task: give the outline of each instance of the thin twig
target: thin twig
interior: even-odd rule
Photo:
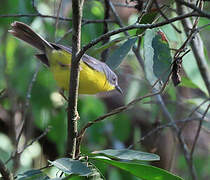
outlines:
[[[40,14],[35,4],[35,0],[32,0],[32,6],[37,13]]]
[[[23,152],[24,151],[35,142],[40,140],[42,137],[46,136],[48,132],[49,132],[51,128],[49,127],[47,127],[41,135],[31,140],[31,142],[25,145],[22,149],[23,150],[18,151],[16,148],[16,151],[12,153],[10,157],[9,158],[5,163],[6,164],[11,160],[18,155],[22,154]]]
[[[129,146],[128,149],[130,149],[134,147],[134,145],[143,141],[147,138],[151,136],[153,134],[159,132],[159,131],[164,129],[168,127],[172,127],[175,125],[173,124],[184,123],[188,123],[194,121],[202,121],[202,118],[189,118],[188,116],[188,118],[180,120],[175,121],[173,122],[169,122],[165,124],[161,125],[160,125],[157,127],[153,129],[143,136],[142,136],[138,142]]]
[[[0,97],[1,99],[6,91],[6,89],[2,89],[0,92]]]
[[[33,144],[33,143],[38,141],[45,136],[46,136],[51,129],[51,128],[49,125],[44,131],[42,134],[35,138],[31,140],[31,142],[25,145],[21,151],[17,152],[18,156],[19,155],[26,149]]]
[[[191,47],[200,72],[205,84],[208,91],[209,96],[210,94],[210,71],[208,67],[209,67],[205,59],[204,53],[203,50],[203,43],[199,34],[197,34],[193,37],[195,38],[191,41],[190,42]],[[182,22],[186,35],[189,35],[193,31],[192,29],[190,33],[189,30],[190,29],[194,28],[194,31],[196,31],[195,27],[192,24],[190,20],[191,19],[183,19]],[[186,9],[182,6],[181,7],[179,3],[178,6],[178,13],[181,15],[185,13],[186,13]]]
[[[202,47],[202,42],[199,36],[199,34],[194,34],[198,21],[195,21],[193,25],[192,24],[190,20],[191,19],[184,19],[180,22],[182,22],[184,29],[185,33],[188,37],[190,40],[189,36],[194,37],[193,39],[189,41],[193,52],[198,65],[200,71],[206,85],[207,89],[210,95],[210,77],[208,73],[207,74],[208,68],[208,67],[206,63],[205,62],[204,53]],[[193,180],[197,180],[198,179],[192,159],[191,154],[192,153],[190,153],[187,161],[190,173]],[[177,3],[177,11],[179,15],[181,15],[186,13],[186,8],[185,10],[183,6],[180,5],[183,3]],[[177,2],[182,2],[178,0]],[[189,32],[190,28],[192,30]]]
[[[169,20],[167,16],[164,14],[157,1],[158,0],[154,0],[155,5],[158,10],[163,18],[167,20],[168,21]],[[181,32],[173,23],[169,24],[179,33],[181,33]]]
[[[95,45],[108,37],[112,36],[119,33],[134,29],[151,29],[163,26],[179,20],[185,19],[186,18],[196,16],[194,17],[200,16],[196,13],[187,13],[189,14],[180,15],[180,16],[169,19],[169,21],[164,21],[159,23],[153,24],[139,24],[135,23],[135,24],[123,27],[116,30],[110,31],[108,33],[104,34],[93,40],[83,47],[78,54],[76,58],[76,62],[77,61],[84,55],[87,50]]]
[[[41,63],[38,62],[37,66],[32,78],[31,82],[29,83],[28,90],[26,95],[26,99],[24,107],[23,118],[22,117],[21,129],[16,140],[16,146],[17,146],[20,140],[20,138],[22,134],[24,127],[25,122],[26,120],[26,116],[28,112],[28,110],[30,103],[32,88],[36,80],[39,70],[41,66]]]
[[[145,95],[135,99],[126,105],[119,107],[115,109],[114,109],[108,113],[99,117],[96,119],[92,121],[87,123],[80,131],[78,134],[78,140],[79,144],[80,144],[83,138],[87,128],[88,128],[96,123],[97,123],[103,120],[108,117],[112,116],[116,114],[118,114],[127,110],[137,103],[141,101],[146,98],[150,97],[155,96],[162,93],[164,90],[167,84],[170,77],[170,76],[169,74],[167,81],[165,82],[160,90],[160,91],[153,93],[149,93]]]
[[[122,7],[135,9],[136,7],[136,5],[131,5],[119,3],[113,3],[114,6],[118,7]]]
[[[38,74],[39,70],[41,66],[41,63],[38,62],[36,69],[33,75],[32,79],[29,84],[26,96],[26,100],[25,102],[23,115],[22,122],[21,122],[19,134],[17,136],[15,143],[16,148],[14,152],[12,152],[11,156],[9,158],[6,162],[7,163],[12,159],[16,157],[18,150],[18,146],[21,136],[23,132],[24,127],[26,119],[26,118],[30,104],[30,103],[32,88],[36,80],[36,78]]]
[[[200,9],[202,8],[200,8],[195,5],[182,0],[176,0],[176,2],[180,5],[186,5],[184,6],[188,7],[192,9],[202,16],[204,16],[210,18],[210,14],[202,10]]]
[[[26,17],[40,17],[44,18],[57,19],[57,18],[62,21],[72,21],[72,18],[62,17],[59,16],[59,17],[51,15],[46,15],[39,13],[40,14],[36,13],[38,14],[0,14],[0,18],[9,18],[13,17],[17,18]],[[82,23],[83,22],[87,24],[94,23],[104,23],[104,20],[96,19],[82,19]],[[106,22],[110,23],[114,23],[116,22],[110,19],[108,20],[106,20]]]
[[[198,129],[197,129],[195,137],[193,143],[192,148],[190,154],[190,158],[192,162],[193,160],[193,155],[197,141],[198,141],[198,137],[199,137],[202,125],[203,122],[203,118],[204,119],[207,113],[210,108],[210,104],[209,104],[204,113],[201,119],[202,119],[201,121],[199,121]]]
[[[56,38],[56,34],[58,27],[59,19],[60,9],[61,11],[62,0],[60,0],[60,1],[57,12],[57,16],[55,24],[55,36]]]
[[[206,102],[210,101],[210,98],[205,99],[203,102],[202,102],[196,107],[194,108],[188,116],[189,118],[193,116],[193,114],[195,114],[199,108],[202,108],[200,107],[206,103]],[[181,132],[182,134],[182,129],[184,129],[185,125],[184,123],[181,128],[180,134]]]
[[[13,174],[8,170],[4,163],[0,160],[0,174],[1,174],[3,179],[6,180],[13,180],[14,178],[13,179]]]

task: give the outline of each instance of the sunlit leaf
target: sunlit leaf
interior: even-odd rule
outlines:
[[[132,160],[149,161],[155,161],[160,160],[160,157],[158,155],[144,152],[131,150],[127,149],[116,150],[114,149],[108,149],[106,150],[96,151],[92,152],[92,154],[97,155],[102,155],[106,156],[110,158],[120,159],[127,160]]]
[[[71,174],[75,174],[83,176],[87,176],[91,174],[91,171],[85,164],[78,160],[73,160],[69,158],[62,158],[51,162],[50,160],[50,163],[65,173],[71,175]]]
[[[152,166],[148,165],[140,164],[135,163],[118,161],[112,160],[106,157],[101,157],[101,156],[99,157],[93,157],[94,160],[100,161],[113,166],[117,167],[130,173],[137,177],[141,178],[143,180],[183,180],[183,179],[165,170]]]

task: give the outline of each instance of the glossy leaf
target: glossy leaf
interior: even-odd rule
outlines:
[[[18,174],[17,176],[17,180],[46,180],[50,179],[46,174],[39,170],[31,170],[27,171],[23,173]]]
[[[158,29],[154,29],[150,30],[150,29],[146,31],[144,39],[144,49],[145,69],[146,77],[150,84],[153,86],[155,83],[157,84],[153,87],[157,90],[161,89],[163,83],[165,83],[169,75],[170,71],[170,67],[172,62],[172,58],[169,45],[167,40],[163,32]],[[159,83],[157,83],[156,82],[160,79]]]
[[[71,174],[75,174],[83,176],[87,176],[91,174],[91,171],[85,164],[78,160],[73,160],[69,158],[62,158],[51,162],[50,160],[50,163],[65,173],[71,175]]]
[[[128,162],[124,162],[112,160],[106,157],[94,157],[93,159],[98,161],[103,162],[110,165],[117,167],[130,173],[137,177],[141,178],[143,180],[183,180],[183,179],[165,170],[155,167],[148,165],[134,163]]]
[[[137,39],[138,38],[132,38],[130,39],[129,39],[123,44],[113,52],[109,58],[107,59],[106,64],[112,69],[116,69],[121,63],[125,57],[129,52],[135,43]]]
[[[112,158],[124,160],[132,160],[149,161],[155,161],[160,160],[160,157],[158,155],[144,152],[131,150],[127,149],[116,150],[114,149],[109,149],[105,150],[97,151],[92,152],[92,154],[97,155],[103,155],[107,157]]]

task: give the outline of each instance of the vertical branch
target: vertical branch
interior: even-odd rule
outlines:
[[[104,0],[105,7],[104,20],[107,20],[108,20],[110,15],[109,13],[110,9],[109,2],[111,0]],[[101,54],[101,58],[104,63],[107,59],[109,50],[110,49],[108,49],[104,50]],[[104,34],[108,32],[108,23],[105,21],[104,22]],[[107,41],[108,43],[110,38],[109,37],[107,38],[103,41],[103,44],[107,43]]]
[[[195,168],[193,163],[190,158],[190,153],[183,137],[181,133],[181,131],[177,125],[176,124],[174,119],[173,118],[165,105],[165,104],[161,96],[162,95],[157,95],[156,97],[159,105],[160,105],[161,108],[165,116],[168,120],[169,122],[173,124],[173,126],[172,126],[176,134],[182,150],[187,164],[189,169],[190,174],[192,178],[192,180],[196,180],[198,179],[197,176]]]
[[[205,84],[209,94],[210,96],[210,71],[208,67],[209,67],[205,59],[205,56],[203,50],[203,43],[201,38],[199,34],[196,34],[194,37],[194,39],[190,41],[190,45],[196,61],[200,72]],[[184,28],[185,33],[187,36],[191,33],[190,32],[189,30],[193,27],[191,20],[188,18],[184,18],[186,19],[182,19],[182,21],[181,21]],[[177,10],[179,15],[182,15],[186,13],[187,9],[184,7],[178,2],[177,3]]]
[[[210,108],[210,104],[209,104],[204,113],[202,117],[202,120],[200,121],[199,122],[198,128],[196,133],[192,147],[190,154],[190,158],[192,162],[193,160],[193,155],[195,148],[197,142],[201,131],[203,121]]]
[[[80,50],[81,27],[82,14],[83,0],[73,0],[72,3],[72,8],[73,12],[72,19],[72,29],[73,27],[72,36],[72,57],[70,71],[69,95],[68,108],[67,119],[68,117],[68,125],[67,146],[67,154],[71,154],[72,159],[75,159],[76,153],[76,147],[77,127],[78,114],[77,109],[78,92],[79,82],[79,69],[80,61],[76,61],[76,57],[78,53]]]

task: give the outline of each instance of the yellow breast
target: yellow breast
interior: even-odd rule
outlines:
[[[109,83],[104,72],[99,72],[90,67],[82,61],[81,60],[80,68],[79,89],[79,94],[95,94],[100,92],[109,91],[114,89],[114,86]],[[47,52],[47,57],[50,63],[50,68],[59,87],[65,90],[69,90],[69,85],[70,71],[69,71],[71,63],[71,54],[65,51],[61,50],[52,50],[54,51]]]

